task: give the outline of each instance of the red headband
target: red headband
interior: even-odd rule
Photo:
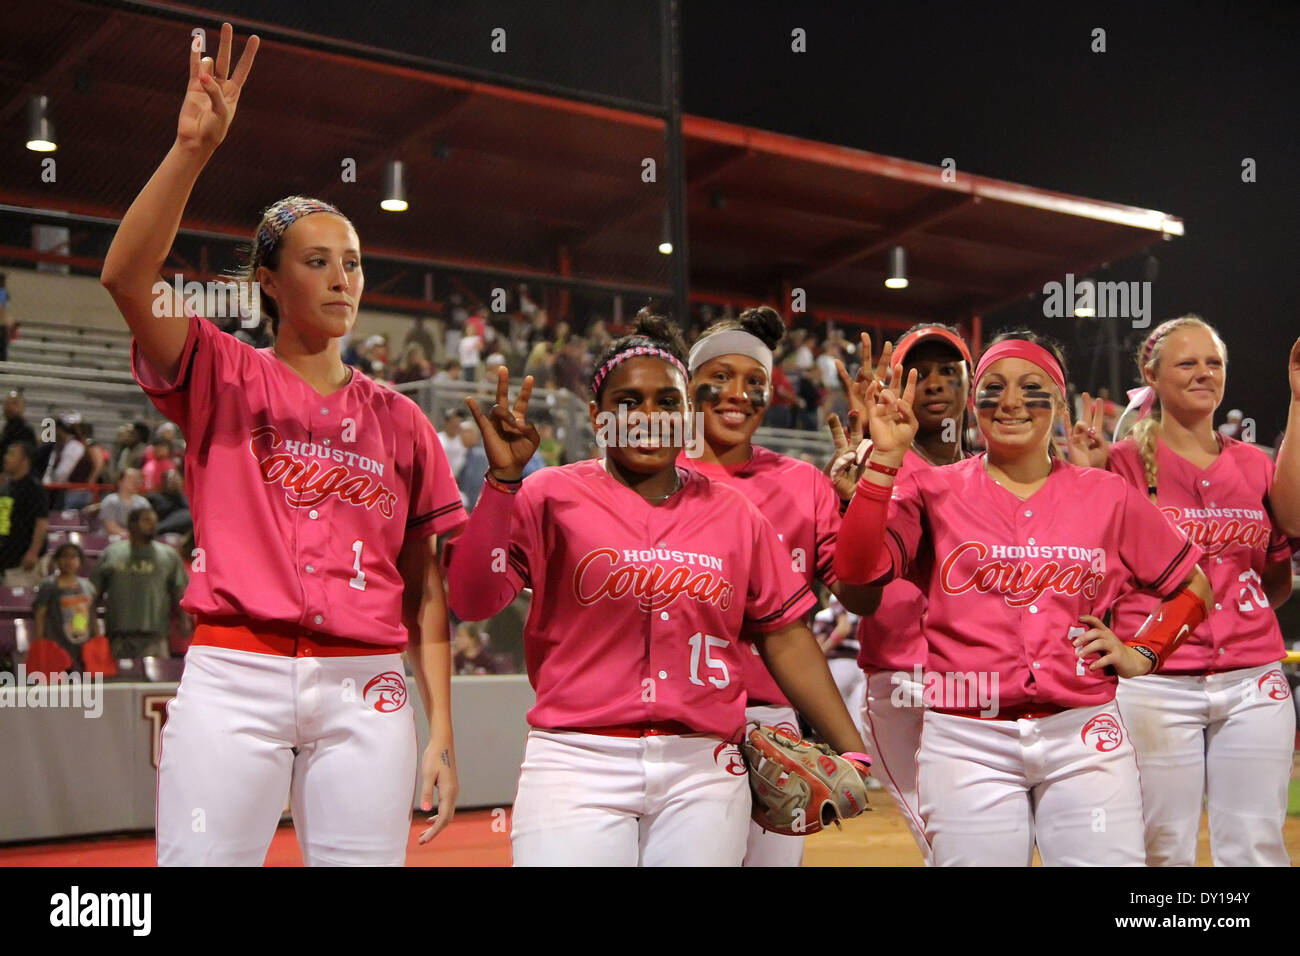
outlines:
[[[1012,357],[1024,359],[1040,368],[1056,385],[1064,399],[1067,393],[1065,380],[1059,361],[1046,349],[1030,341],[1017,339],[1006,339],[991,346],[981,357],[975,372],[974,381],[976,385],[992,364],[1004,358]]]

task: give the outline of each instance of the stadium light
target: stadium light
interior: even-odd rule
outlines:
[[[51,152],[58,149],[53,125],[48,115],[49,97],[42,95],[31,97],[28,106],[28,136],[26,145],[29,150],[40,152]]]
[[[906,253],[903,246],[895,246],[890,249],[889,256],[889,275],[885,281],[885,287],[892,289],[902,289],[907,288],[909,284],[906,273]]]
[[[380,204],[383,210],[393,212],[405,212],[408,208],[408,203],[406,199],[404,164],[397,160],[390,160],[385,167],[383,198]]]

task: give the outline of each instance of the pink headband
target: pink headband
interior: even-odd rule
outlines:
[[[650,346],[635,346],[619,352],[612,356],[597,370],[593,378],[592,389],[593,394],[598,393],[601,384],[618,365],[631,358],[642,356],[653,356],[668,362],[674,367],[681,372],[684,379],[689,380],[689,376],[683,363],[671,353],[661,348]]]
[[[1016,339],[1006,339],[993,345],[982,354],[976,369],[974,379],[976,385],[991,365],[1001,359],[1010,357],[1021,358],[1039,367],[1050,378],[1060,391],[1062,398],[1068,393],[1063,373],[1058,360],[1046,349],[1032,342]]]

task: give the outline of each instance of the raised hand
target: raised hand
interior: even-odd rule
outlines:
[[[918,427],[912,406],[915,396],[917,373],[915,368],[908,372],[901,395],[897,395],[893,389],[884,387],[877,381],[868,386],[866,398],[871,402],[867,421],[873,446],[872,455],[901,462],[904,454],[911,445]],[[901,366],[895,366],[893,373],[895,382],[902,380]]]
[[[837,371],[850,405],[850,414],[856,412],[863,423],[867,420],[869,403],[866,398],[866,390],[875,381],[887,386],[891,384],[895,369],[890,364],[893,348],[892,343],[886,341],[873,374],[871,362],[872,356],[872,346],[869,333],[862,332],[861,336],[862,352],[862,361],[856,378],[850,377],[842,361],[836,360]]]
[[[242,88],[252,67],[260,42],[258,35],[250,35],[232,77],[228,76],[233,47],[233,29],[229,23],[223,23],[218,54],[215,65],[210,57],[201,57],[198,47],[200,38],[194,37],[190,48],[189,79],[177,126],[177,143],[204,155],[211,155],[224,139],[234,117]]]
[[[831,433],[835,452],[824,470],[842,501],[852,498],[865,466],[859,463],[859,449],[863,441],[862,418],[856,410],[850,410],[849,415],[849,426],[846,432],[837,414],[832,413],[827,420]]]
[[[1082,419],[1066,430],[1066,437],[1070,461],[1074,464],[1083,467],[1106,468],[1110,446],[1104,434],[1104,402],[1099,399],[1094,399],[1085,391],[1082,395],[1083,407]]]
[[[527,421],[526,413],[533,386],[533,376],[526,377],[512,408],[508,396],[509,374],[505,365],[497,368],[497,390],[496,401],[485,417],[474,399],[468,396],[465,400],[480,431],[490,470],[497,478],[507,481],[517,480],[522,474],[523,468],[536,451],[540,442],[540,436],[535,426]]]

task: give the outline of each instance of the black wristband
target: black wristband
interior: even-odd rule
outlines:
[[[1152,665],[1152,671],[1158,668],[1160,663],[1158,656],[1153,650],[1145,645],[1139,644],[1131,644],[1127,645],[1151,661]]]

